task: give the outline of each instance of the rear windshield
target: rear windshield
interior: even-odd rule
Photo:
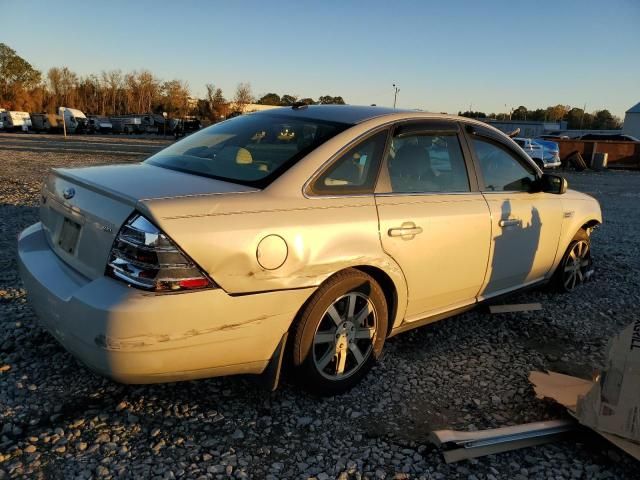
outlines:
[[[212,126],[193,134],[150,157],[146,162],[158,166],[192,174],[209,177],[260,188],[264,188],[298,160],[351,125],[308,119],[282,114],[259,114],[243,115]]]

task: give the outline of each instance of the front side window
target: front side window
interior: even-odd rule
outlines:
[[[470,189],[468,176],[464,159],[457,135],[453,134],[440,134],[436,135],[422,134],[417,134],[406,136],[394,137],[391,143],[387,164],[392,193],[427,193],[468,192]]]
[[[346,124],[301,118],[297,116],[282,114],[247,114],[217,124],[193,134],[150,157],[146,162],[158,166],[184,172],[262,188],[270,183],[298,160],[351,125]]]
[[[312,191],[318,194],[360,194],[373,193],[379,167],[388,134],[387,130],[382,130],[351,148],[333,163],[313,184]]]
[[[515,155],[510,152],[505,148],[491,141],[474,137],[472,140],[473,147],[478,161],[484,182],[484,189],[487,191],[522,191],[529,192],[536,179],[535,173],[524,166]]]

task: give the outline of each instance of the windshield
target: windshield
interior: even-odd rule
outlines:
[[[243,115],[202,130],[178,142],[150,157],[146,162],[158,166],[184,172],[233,182],[263,188],[270,183],[298,160],[326,141],[349,127],[351,125],[300,118],[289,114],[260,114]]]

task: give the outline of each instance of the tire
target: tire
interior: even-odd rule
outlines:
[[[356,269],[347,269],[328,279],[318,290],[303,309],[294,328],[291,356],[294,376],[307,390],[319,395],[329,396],[346,392],[357,384],[367,373],[381,354],[386,336],[388,321],[388,311],[385,296],[379,284],[370,276]]]
[[[576,234],[567,248],[552,278],[551,286],[554,290],[564,293],[571,292],[590,277],[592,273],[592,264],[590,238],[586,231],[581,228]]]
[[[579,172],[584,171],[587,167],[586,163],[583,158],[579,152],[580,151],[574,151],[569,155],[568,160],[570,164],[574,166],[575,170]]]

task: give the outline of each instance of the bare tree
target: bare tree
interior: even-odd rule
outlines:
[[[236,89],[236,92],[233,101],[235,110],[242,113],[244,112],[248,104],[253,103],[253,96],[250,83],[239,83]]]
[[[222,90],[209,83],[205,85],[206,89],[207,113],[210,120],[217,120],[217,118],[223,114],[224,106],[226,102]]]
[[[159,95],[160,86],[160,82],[149,70],[143,70],[138,75],[138,82],[137,82],[139,101],[139,112],[152,112],[152,105]]]
[[[105,109],[105,113],[112,115],[119,113],[120,96],[120,92],[123,86],[123,78],[121,70],[112,70],[108,72],[103,71],[101,74],[102,81],[106,89],[106,102],[108,102],[108,108]]]
[[[189,107],[189,87],[187,83],[179,80],[166,81],[162,86],[163,92],[163,101],[162,105],[163,109],[171,115],[181,117],[187,114]]]

